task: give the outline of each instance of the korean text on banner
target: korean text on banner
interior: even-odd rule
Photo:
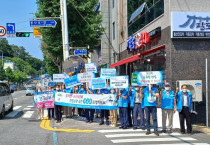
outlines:
[[[115,77],[111,77],[110,80],[110,88],[115,89],[119,89],[128,88],[129,82],[128,76],[117,76]]]
[[[66,79],[68,77],[67,74],[53,74],[53,82],[60,83],[64,83],[64,79]]]
[[[86,63],[85,66],[86,72],[92,72],[97,73],[97,68],[96,63]]]
[[[87,82],[91,82],[94,77],[95,79],[95,74],[91,72],[87,72],[89,73],[79,73],[77,76],[79,82],[83,83]]]
[[[137,86],[137,73],[132,73],[132,81],[131,79],[132,86]]]
[[[34,96],[34,101],[37,108],[37,109],[48,108],[54,108],[54,95],[53,91],[48,91],[44,92],[38,92],[34,93],[33,98]]]
[[[102,89],[106,88],[106,79],[104,78],[95,78],[93,79],[92,80],[92,89]]]
[[[137,84],[141,85],[145,85],[146,86],[150,84],[162,84],[163,82],[163,75],[162,71],[148,71],[144,72],[138,72],[137,75]]]
[[[92,94],[74,94],[59,92],[57,92],[55,96],[55,104],[58,105],[74,107],[80,108],[97,109],[107,109],[109,110],[116,109],[118,108],[117,103],[118,105],[117,101],[116,96],[112,94],[106,94],[102,95]]]
[[[64,81],[66,88],[69,88],[82,84],[78,81],[77,76],[78,75],[74,75],[74,76],[64,79]]]
[[[101,69],[101,72],[100,77],[103,77],[107,79],[111,79],[109,78],[112,77],[116,76],[116,69]]]

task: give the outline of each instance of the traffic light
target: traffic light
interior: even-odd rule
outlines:
[[[16,37],[30,37],[30,33],[28,32],[16,32]]]

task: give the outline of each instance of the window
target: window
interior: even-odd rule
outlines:
[[[115,6],[115,0],[112,0],[113,9]]]
[[[115,22],[113,22],[113,40],[115,40]]]

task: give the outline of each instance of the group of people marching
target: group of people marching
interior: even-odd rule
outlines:
[[[159,92],[153,85],[150,90],[149,87],[135,86],[129,85],[129,88],[119,89],[108,89],[110,88],[94,90],[90,89],[85,83],[78,86],[72,88],[66,89],[64,84],[58,85],[52,89],[49,86],[48,90],[54,90],[54,97],[56,92],[62,92],[78,94],[115,94],[119,109],[109,110],[102,110],[75,108],[57,105],[55,105],[55,110],[52,108],[48,108],[48,118],[50,119],[55,117],[59,124],[62,120],[62,114],[64,113],[67,118],[72,116],[76,113],[80,116],[85,115],[86,121],[88,123],[92,123],[94,119],[94,114],[98,115],[100,112],[100,121],[99,126],[104,124],[109,125],[111,120],[111,127],[117,127],[117,121],[119,117],[121,125],[119,128],[126,129],[132,126],[134,130],[140,128],[142,129],[146,129],[146,135],[151,134],[151,129],[150,118],[152,118],[154,131],[155,135],[159,136],[158,130],[157,115],[156,99],[151,102],[151,97],[161,100],[162,118],[162,132],[172,133],[173,121],[173,114],[177,111],[179,112],[180,124],[180,130],[183,135],[185,132],[184,120],[186,119],[187,129],[187,134],[192,132],[191,120],[190,113],[192,113],[192,94],[187,91],[187,85],[183,85],[181,91],[177,88],[175,92],[171,90],[170,84],[165,82],[165,88]],[[43,110],[40,110],[39,113],[40,117],[43,117]],[[167,116],[169,123],[168,128],[166,128],[166,122]],[[54,116],[54,112],[56,113],[56,117]],[[140,116],[140,123],[138,120]],[[37,91],[41,91],[40,89]]]

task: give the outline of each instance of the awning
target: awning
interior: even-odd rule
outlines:
[[[155,48],[141,53],[127,58],[117,62],[117,63],[112,64],[110,67],[111,68],[113,68],[127,63],[132,62],[139,59],[141,55],[142,56],[143,56],[156,52],[157,51],[165,48],[165,45],[163,45]]]
[[[133,12],[130,18],[129,23],[135,19],[139,14],[141,14],[145,6],[147,7],[147,5],[145,1],[140,7]]]

